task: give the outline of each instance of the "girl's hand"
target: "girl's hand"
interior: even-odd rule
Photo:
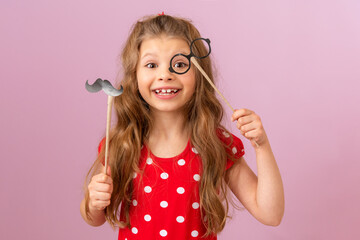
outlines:
[[[111,196],[113,189],[113,180],[112,182],[110,167],[108,167],[107,175],[103,173],[98,174],[92,177],[92,179],[88,186],[90,200],[89,201],[89,209],[92,210],[96,209],[97,210],[104,210],[110,203]]]
[[[253,147],[254,147],[255,149],[256,145],[254,141],[260,146],[267,142],[268,140],[264,129],[261,120],[259,116],[252,111],[247,109],[237,109],[239,110],[235,110],[231,118],[231,122],[237,121],[237,128],[239,129],[241,134],[246,138],[250,140]]]

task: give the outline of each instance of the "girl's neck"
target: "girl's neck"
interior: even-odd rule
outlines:
[[[152,139],[167,141],[171,141],[174,139],[189,139],[190,135],[189,134],[188,128],[184,114],[177,112],[157,112],[151,114],[153,119],[153,126],[150,132],[149,141]]]
[[[165,158],[173,157],[179,155],[185,148],[188,142],[190,137],[190,133],[188,125],[186,121],[185,115],[181,113],[157,112],[152,114],[153,120],[153,125],[146,143],[150,150],[155,156]]]

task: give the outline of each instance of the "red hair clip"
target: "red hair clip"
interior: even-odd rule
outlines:
[[[158,16],[164,15],[164,10],[162,13],[158,14]]]

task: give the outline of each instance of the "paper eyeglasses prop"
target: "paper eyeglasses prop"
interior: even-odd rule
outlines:
[[[195,58],[201,59],[205,58],[209,56],[211,52],[210,40],[206,38],[198,38],[194,40],[193,40],[190,45],[190,53],[189,55],[185,55],[181,53],[175,55],[171,58],[170,63],[169,71],[173,73],[180,74],[184,74],[189,71],[192,62],[201,73],[207,80],[209,83],[221,97],[234,113],[234,110],[226,99],[216,87],[210,79],[209,77],[203,69]],[[203,46],[208,50],[203,53],[200,53],[196,54],[196,45],[198,44],[203,44]],[[254,141],[257,147],[259,147],[259,145]]]
[[[94,93],[99,91],[102,90],[108,95],[107,112],[107,116],[106,135],[105,156],[105,174],[107,174],[108,151],[109,139],[109,135],[111,116],[113,98],[122,94],[123,92],[123,88],[119,89],[114,88],[111,83],[107,80],[103,80],[99,78],[91,85],[88,84],[88,81],[86,81],[85,87],[89,92]]]

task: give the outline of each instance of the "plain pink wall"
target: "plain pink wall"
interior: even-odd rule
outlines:
[[[261,116],[283,177],[286,199],[286,211],[281,225],[275,228],[262,225],[245,211],[236,211],[219,238],[228,240],[243,239],[359,239],[360,194],[359,187],[360,178],[359,147],[360,98],[357,93],[360,88],[360,2],[356,0],[331,1],[327,0],[223,1],[217,0],[165,1],[115,1],[71,0],[53,1],[41,0],[25,1],[0,1],[0,22],[1,134],[0,227],[0,239],[117,239],[117,232],[113,232],[108,224],[98,228],[89,227],[82,219],[79,212],[83,180],[96,155],[97,144],[105,130],[107,97],[102,93],[90,94],[84,88],[85,80],[93,81],[98,77],[114,82],[117,69],[116,59],[132,25],[140,16],[163,12],[192,19],[202,34],[212,40],[212,56],[218,70],[219,88],[234,107],[252,109]],[[229,120],[230,112],[227,108],[225,124],[243,139],[246,149],[245,159],[256,173],[256,163],[253,148]]]

